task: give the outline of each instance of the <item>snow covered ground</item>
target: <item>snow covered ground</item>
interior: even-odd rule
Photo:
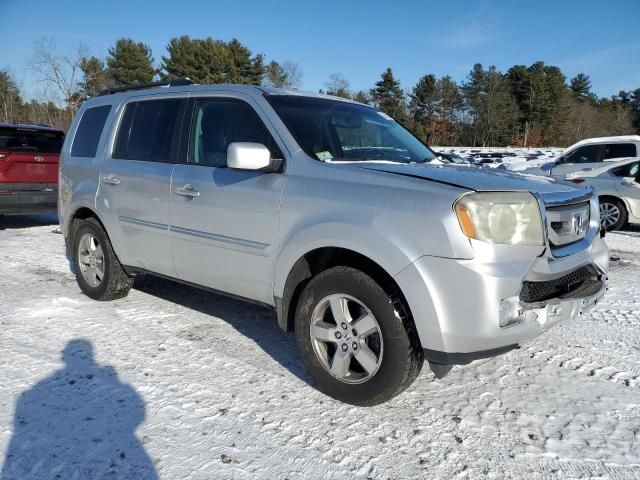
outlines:
[[[557,327],[521,349],[483,363],[459,369],[437,382],[426,367],[411,389],[385,405],[367,409],[341,404],[317,392],[301,365],[292,335],[279,331],[271,311],[150,277],[138,278],[129,297],[110,303],[94,302],[80,293],[64,255],[62,235],[55,233],[55,217],[0,218],[0,462],[2,479],[161,478],[165,479],[520,478],[640,478],[640,227],[607,236],[613,255],[609,294],[593,313]]]

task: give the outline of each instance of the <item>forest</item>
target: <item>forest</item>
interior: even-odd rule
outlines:
[[[436,146],[509,146],[520,147],[567,146],[583,138],[640,133],[640,87],[630,91],[621,91],[607,98],[599,97],[592,92],[587,72],[568,78],[558,67],[539,61],[529,65],[513,65],[504,72],[494,66],[474,65],[464,80],[426,73],[412,86],[402,85],[390,66],[365,90],[353,90],[348,79],[340,72],[330,74],[320,92],[351,99],[374,106],[398,120],[426,143]],[[15,122],[52,125],[65,131],[81,103],[107,88],[174,78],[188,78],[197,83],[236,83],[295,89],[303,89],[303,71],[298,63],[288,60],[279,62],[254,53],[236,38],[228,41],[184,36],[169,39],[165,54],[156,61],[150,46],[127,37],[117,40],[103,59],[89,54],[88,47],[79,44],[73,52],[61,53],[52,38],[44,38],[34,44],[31,57],[27,59],[28,73],[39,89],[27,98],[9,67],[0,70],[0,122]]]

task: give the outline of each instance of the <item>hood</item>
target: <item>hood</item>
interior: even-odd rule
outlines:
[[[443,184],[478,191],[524,191],[537,192],[541,194],[574,193],[583,189],[577,187],[572,184],[557,181],[551,178],[510,172],[505,170],[463,167],[459,167],[451,165],[405,164],[386,162],[349,162],[349,165],[364,169],[382,172],[389,174],[418,178]]]

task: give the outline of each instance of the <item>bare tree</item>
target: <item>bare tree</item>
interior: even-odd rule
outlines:
[[[70,114],[76,111],[83,99],[80,84],[82,77],[81,65],[88,52],[84,45],[78,44],[71,55],[59,55],[53,38],[44,38],[35,42],[33,54],[30,60],[30,66],[42,84],[46,87],[47,91],[52,91],[56,100],[63,103]]]
[[[334,73],[330,75],[326,83],[325,81],[325,86],[327,90],[327,94],[347,98],[351,98],[350,86],[350,82],[340,73]]]
[[[281,65],[282,70],[286,79],[286,87],[295,89],[299,89],[302,85],[303,72],[298,63],[292,61],[286,60]]]

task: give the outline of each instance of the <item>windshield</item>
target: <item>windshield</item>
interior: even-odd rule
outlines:
[[[271,94],[265,96],[282,120],[301,148],[312,158],[322,161],[388,161],[405,163],[430,161],[436,157],[434,153],[401,125],[385,114],[370,107],[331,99],[290,95]]]
[[[8,128],[0,128],[0,150],[8,151],[21,152],[60,153],[64,138],[62,132],[37,130]]]

